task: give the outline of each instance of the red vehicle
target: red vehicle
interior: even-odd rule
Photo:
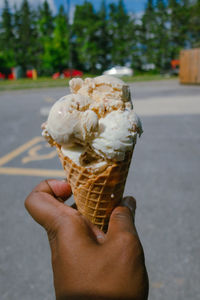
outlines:
[[[1,72],[0,73],[0,80],[7,79],[11,80],[15,79],[15,76],[13,68],[9,70],[8,70],[6,74],[5,74]]]
[[[83,76],[83,72],[75,69],[70,69],[72,70],[68,69],[66,70],[65,71],[64,69],[63,74],[65,78],[76,77],[81,77]]]
[[[80,77],[84,76],[83,75],[83,72],[79,70],[73,69],[66,69],[65,71],[64,69],[62,73],[58,72],[54,73],[52,77],[53,79],[62,78]]]
[[[171,63],[171,67],[174,69],[178,67],[179,67],[180,63],[179,59],[174,59],[176,60],[172,60]]]
[[[60,78],[60,72],[57,72],[53,74],[52,77],[53,79],[57,79]]]
[[[0,80],[3,79],[5,79],[5,74],[4,74],[0,72]]]
[[[180,60],[178,59],[174,59],[176,60],[172,60],[171,63],[171,70],[172,72],[171,73],[175,75],[178,75],[179,73],[180,64]]]
[[[26,73],[26,77],[29,78],[33,78],[33,71],[31,70],[27,70]]]
[[[12,72],[8,75],[8,79],[11,80],[17,79],[15,78],[15,74],[12,69]]]
[[[0,73],[0,79],[5,79],[12,80],[24,77],[21,75],[23,75],[21,69],[22,68],[16,67],[14,68],[7,69],[7,70],[6,74],[5,74],[1,72]],[[37,78],[37,71],[35,69],[31,69],[26,71],[25,76],[26,78],[35,79]]]

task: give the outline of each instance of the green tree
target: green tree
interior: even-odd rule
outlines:
[[[42,5],[43,6],[39,6],[38,11],[39,9],[38,20],[38,26],[39,36],[43,38],[50,37],[52,36],[52,33],[54,28],[52,12],[51,11],[47,0],[45,0]]]
[[[142,60],[144,64],[156,64],[156,54],[154,50],[156,49],[156,30],[157,26],[156,21],[156,15],[155,8],[153,2],[153,0],[148,0],[144,14],[142,18],[141,33],[141,40],[142,50],[141,52],[142,56]]]
[[[123,0],[119,0],[117,4],[112,3],[109,7],[109,11],[108,28],[110,37],[111,45],[111,52],[112,64],[115,65],[124,65],[132,60],[130,51],[131,43],[131,42],[133,38],[134,37],[129,35],[134,32],[131,31],[130,22],[130,18],[125,9],[124,3]]]
[[[140,41],[141,33],[141,25],[140,21],[134,13],[132,13],[129,18],[129,22],[127,25],[128,41],[127,45],[129,49],[129,59],[127,60],[131,61],[131,67],[135,70],[141,70],[141,39]]]
[[[98,11],[97,16],[97,20],[98,24],[97,29],[98,27],[97,33],[96,33],[98,37],[97,44],[98,49],[97,57],[97,61],[98,65],[97,66],[100,72],[108,68],[111,62],[111,54],[110,56],[111,48],[111,44],[108,31],[108,23],[107,18],[106,5],[105,0],[103,0],[101,4],[100,10]]]
[[[1,27],[1,38],[5,45],[3,46],[9,49],[10,47],[11,46],[12,46],[14,34],[13,35],[12,18],[12,14],[11,14],[8,2],[8,0],[5,0],[4,2],[4,6],[2,14]],[[2,46],[4,45],[0,45]]]
[[[14,40],[12,14],[11,14],[8,1],[6,0],[4,2],[4,7],[2,13],[0,25],[0,55],[1,59],[0,61],[1,71],[5,73],[9,73],[9,68],[15,66],[14,51],[13,52]]]
[[[39,10],[37,22],[38,37],[39,55],[39,59],[40,63],[38,66],[39,73],[43,75],[48,75],[52,74],[53,70],[50,48],[53,43],[54,18],[53,17],[48,2],[45,0],[43,3],[43,5],[39,7]]]
[[[168,31],[169,25],[168,21],[167,8],[165,4],[164,0],[158,0],[156,1],[155,12],[155,47],[154,51],[155,55],[155,64],[158,70],[162,71],[165,70],[170,67],[170,58],[168,50],[168,44],[169,40]]]
[[[29,68],[33,67],[37,67],[38,61],[38,39],[36,27],[36,18],[35,14],[31,10],[29,4],[27,0],[23,0],[20,9],[15,9],[15,48],[14,46],[16,62],[20,66],[21,66],[24,73]]]
[[[189,0],[181,0],[180,2],[179,21],[181,26],[179,28],[179,34],[181,38],[180,43],[181,46],[181,40],[182,42],[183,47],[191,47],[191,41],[190,28],[189,24],[190,25],[191,7],[191,1]]]
[[[60,6],[59,11],[54,20],[54,22],[55,26],[52,34],[53,36],[51,41],[49,40],[45,46],[45,53],[44,62],[48,68],[48,66],[52,66],[53,70],[58,71],[62,71],[64,68],[69,67],[69,26],[67,17],[65,13],[64,8],[63,6]]]
[[[169,24],[170,26],[168,31],[169,35],[169,43],[168,47],[171,59],[177,59],[179,56],[181,48],[182,49],[189,45],[189,29],[190,9],[189,2],[180,0],[169,0],[168,7],[168,14]]]
[[[179,19],[178,17],[180,13],[179,14],[180,9],[180,5],[178,0],[169,0],[168,7],[168,16],[170,28],[169,29],[169,47],[170,57],[173,59],[177,58],[179,54],[180,50],[179,43],[180,43],[179,38],[179,25],[180,27]]]
[[[84,70],[94,72],[96,72],[96,68],[98,64],[99,51],[98,47],[99,37],[99,31],[98,33],[99,28],[98,17],[94,10],[93,6],[89,1],[85,1],[83,5],[77,5],[74,16],[73,31],[74,36],[76,40],[76,54],[78,58],[80,67]]]
[[[191,42],[193,47],[200,47],[200,0],[198,0],[192,5],[191,9],[190,24]]]

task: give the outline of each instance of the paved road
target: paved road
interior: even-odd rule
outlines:
[[[167,300],[200,299],[199,281],[200,267],[200,222],[199,218],[200,208],[200,101],[200,86],[180,86],[176,80],[136,83],[131,86],[134,97],[136,110],[142,118],[144,130],[144,134],[137,144],[130,170],[125,193],[136,197],[138,206],[136,217],[136,223],[144,247],[150,282],[150,300]],[[60,164],[54,153],[40,139],[40,124],[45,120],[48,109],[56,99],[68,92],[66,88],[42,89],[0,93],[0,135],[1,139],[0,156],[0,185],[1,189],[0,216],[0,281],[1,299],[17,300],[54,300],[49,247],[46,236],[42,229],[30,218],[23,206],[25,197],[35,185],[43,178],[62,175]]]

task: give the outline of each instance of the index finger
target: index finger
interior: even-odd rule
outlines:
[[[56,198],[60,198],[64,200],[66,200],[71,194],[71,187],[67,181],[65,180],[63,180],[50,179],[40,182],[33,190],[33,192],[39,191],[40,193],[41,191],[49,194],[55,197]]]
[[[38,184],[28,196],[25,201],[25,206],[28,211],[35,221],[44,227],[45,227],[48,222],[55,217],[57,213],[57,208],[64,205],[55,199],[56,198],[60,197],[66,200],[71,194],[71,188],[69,184],[65,181],[61,181],[52,179],[53,180],[45,180]],[[67,205],[65,209],[68,209]]]
[[[80,239],[87,243],[89,241],[95,240],[95,231],[88,224],[84,217],[77,210],[72,208],[57,200],[55,196],[69,197],[71,194],[71,189],[68,183],[66,182],[55,180],[45,180],[35,187],[26,199],[25,202],[25,206],[28,211],[35,221],[45,228],[48,234],[55,235],[58,231],[63,233],[68,239],[68,240],[72,239],[73,241],[76,235],[76,241],[80,240]]]

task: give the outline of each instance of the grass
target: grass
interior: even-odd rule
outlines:
[[[68,83],[69,79],[56,79],[56,80],[49,77],[42,77],[35,80],[30,79],[24,78],[26,79],[10,80],[0,80],[0,91],[19,90],[28,89],[43,88],[60,87],[64,87],[68,86]],[[170,78],[172,77],[167,77],[163,75],[155,74],[143,74],[141,75],[137,75],[130,77],[126,77],[128,76],[121,78],[126,82],[133,82],[146,81],[161,80]],[[87,75],[83,77],[94,77],[94,75]]]
[[[164,80],[169,79],[173,79],[177,77],[173,76],[157,74],[138,74],[140,75],[136,75],[131,77],[126,77],[128,76],[123,77],[123,80],[126,82],[134,82],[151,81]]]
[[[13,80],[1,80],[0,83],[0,91],[16,90],[29,89],[41,88],[60,87],[64,87],[68,85],[68,79],[58,79],[54,80],[51,78],[45,78],[41,77],[43,78],[39,78],[36,80],[28,79],[28,78]]]

